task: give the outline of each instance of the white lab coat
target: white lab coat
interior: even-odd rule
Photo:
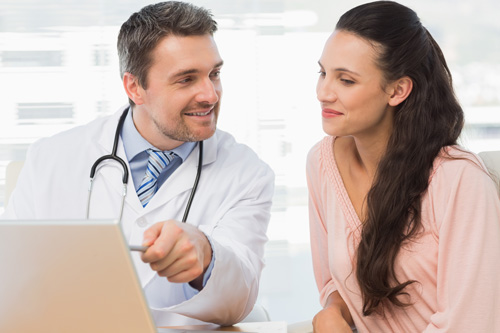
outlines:
[[[236,143],[233,137],[218,129],[215,134],[204,142],[203,167],[199,184],[187,222],[197,226],[210,238],[215,256],[215,264],[210,278],[202,291],[188,301],[185,297],[182,284],[171,283],[165,278],[160,277],[141,261],[139,253],[132,253],[132,257],[157,326],[172,325],[197,324],[201,321],[222,324],[232,324],[244,318],[251,310],[257,297],[260,274],[263,267],[264,248],[274,186],[274,173],[247,146]],[[26,161],[3,217],[5,219],[85,219],[90,168],[98,158],[111,152],[115,131],[122,109],[112,116],[98,119],[90,123],[36,142],[29,149]],[[130,174],[122,222],[125,237],[130,244],[141,244],[144,230],[156,222],[171,219],[181,220],[195,179],[198,161],[198,146],[187,159],[161,187],[145,208],[139,203]],[[121,167],[115,162],[107,162],[102,164],[95,179],[90,208],[90,218],[118,218],[123,188]],[[119,157],[127,161],[121,140],[117,151]]]

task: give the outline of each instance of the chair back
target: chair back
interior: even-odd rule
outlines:
[[[499,191],[500,191],[500,151],[483,151],[485,152],[480,152],[478,155],[483,161],[494,180],[496,184]]]
[[[24,164],[24,161],[10,161],[6,168],[5,181],[5,197],[4,206],[6,207],[8,203],[10,196],[16,185],[19,174]]]

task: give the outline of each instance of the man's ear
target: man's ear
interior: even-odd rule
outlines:
[[[125,72],[123,78],[123,83],[125,91],[127,95],[136,105],[140,105],[143,104],[143,98],[144,90],[141,86],[138,81],[138,78],[136,77],[132,74],[128,72]]]
[[[392,106],[396,106],[403,102],[408,97],[412,90],[413,86],[413,81],[408,77],[406,76],[397,80],[391,85],[393,89],[388,103]]]

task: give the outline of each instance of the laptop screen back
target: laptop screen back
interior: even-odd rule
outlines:
[[[155,332],[156,330],[147,305],[119,225],[114,221],[39,221],[0,221],[0,332]]]

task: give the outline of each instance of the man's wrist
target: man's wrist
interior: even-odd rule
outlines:
[[[203,233],[206,241],[204,245],[203,252],[204,257],[203,260],[203,273],[193,280],[189,282],[189,285],[199,291],[201,291],[206,284],[211,274],[214,264],[215,258],[213,254],[213,247],[211,239],[207,235]]]

